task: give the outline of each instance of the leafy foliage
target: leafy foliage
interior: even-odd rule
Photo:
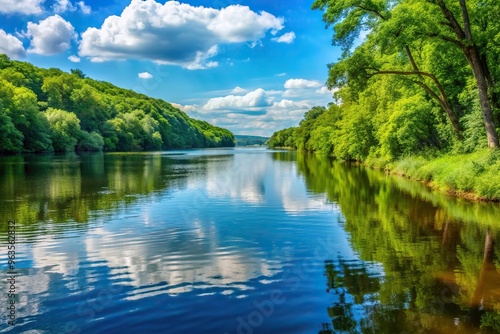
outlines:
[[[86,77],[81,70],[73,69],[70,74],[57,69],[42,69],[25,62],[13,61],[4,55],[0,55],[0,128],[3,134],[0,140],[0,153],[67,151],[94,151],[98,150],[117,151],[125,151],[156,150],[182,148],[235,146],[234,135],[228,130],[213,126],[206,122],[193,119],[163,100],[154,99],[132,91],[119,88],[109,83],[94,80]]]
[[[235,135],[236,145],[237,146],[260,146],[265,144],[269,139],[269,137],[254,136],[248,135]]]
[[[493,148],[498,147],[498,130],[500,126],[500,72],[497,64],[500,59],[499,35],[500,23],[491,16],[499,7],[498,1],[418,0],[393,1],[387,0],[316,0],[312,8],[323,11],[323,20],[333,31],[333,44],[343,47],[343,55],[335,62],[329,65],[328,87],[335,90],[335,103],[325,108],[315,107],[305,115],[298,127],[281,130],[272,135],[268,143],[269,147],[285,147],[318,152],[346,160],[377,161],[382,165],[403,159],[409,155],[434,156],[474,153],[486,147]]]

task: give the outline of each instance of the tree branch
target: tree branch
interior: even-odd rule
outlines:
[[[405,47],[406,50],[414,71],[378,71],[368,76],[388,74],[397,75],[402,75],[406,76],[417,75],[421,77],[421,78],[426,77],[430,78],[434,82],[438,89],[441,96],[435,93],[428,85],[421,81],[415,80],[410,79],[410,81],[418,85],[424,89],[428,94],[438,102],[447,114],[450,121],[457,136],[457,138],[461,140],[463,138],[461,132],[459,124],[455,114],[448,101],[446,93],[443,87],[440,83],[438,79],[433,74],[425,72],[420,71],[414,59],[408,46]]]
[[[408,45],[405,45],[405,50],[412,66],[415,71],[419,71],[418,67],[415,61],[410,49],[409,49]]]
[[[466,4],[466,0],[459,0],[460,4],[462,17],[464,25],[464,33],[467,40],[472,41],[472,35],[470,25],[470,20]]]
[[[374,9],[370,9],[366,7],[359,5],[353,5],[356,7],[360,9],[364,10],[368,12],[372,12],[373,13],[379,17],[383,20],[385,21],[386,19],[386,17],[381,14],[378,10]]]
[[[423,88],[428,94],[440,103],[440,104],[444,109],[444,107],[440,98],[432,89],[424,83],[416,80],[411,80],[411,79],[409,80]]]
[[[369,77],[377,75],[391,74],[398,75],[419,75],[428,77],[432,77],[433,75],[429,73],[420,71],[407,71],[387,70],[381,70],[383,71],[378,71],[374,73],[369,74],[368,73]]]
[[[442,12],[445,17],[450,23],[452,28],[459,39],[465,39],[466,35],[459,23],[458,21],[453,14],[446,6],[443,0],[437,0],[437,4],[440,8]]]
[[[452,38],[450,37],[444,36],[440,34],[436,33],[430,33],[432,34],[427,34],[428,37],[436,37],[444,41],[452,43],[459,47],[459,48],[464,49],[466,48],[466,45],[460,41]]]

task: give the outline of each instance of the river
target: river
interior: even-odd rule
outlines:
[[[422,184],[359,166],[303,153],[250,148],[138,153],[104,153],[56,155],[24,155],[0,157],[0,266],[3,277],[0,284],[0,332],[17,333],[307,333],[494,333],[500,331],[500,208],[498,204],[469,202],[431,191]]]

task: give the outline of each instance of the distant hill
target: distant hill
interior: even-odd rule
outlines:
[[[234,136],[230,131],[190,117],[167,102],[115,86],[107,82],[94,80],[85,76],[81,70],[72,70],[68,73],[56,68],[45,69],[37,67],[29,63],[11,60],[5,55],[0,54],[0,153],[87,151],[132,151],[235,146]]]
[[[254,136],[248,135],[235,135],[236,145],[237,146],[263,146],[269,139],[269,137]]]

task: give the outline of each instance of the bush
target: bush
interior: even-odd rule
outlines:
[[[104,146],[104,141],[101,135],[96,132],[89,133],[85,131],[81,131],[81,137],[76,147],[77,152],[78,151],[102,151],[102,150]]]

